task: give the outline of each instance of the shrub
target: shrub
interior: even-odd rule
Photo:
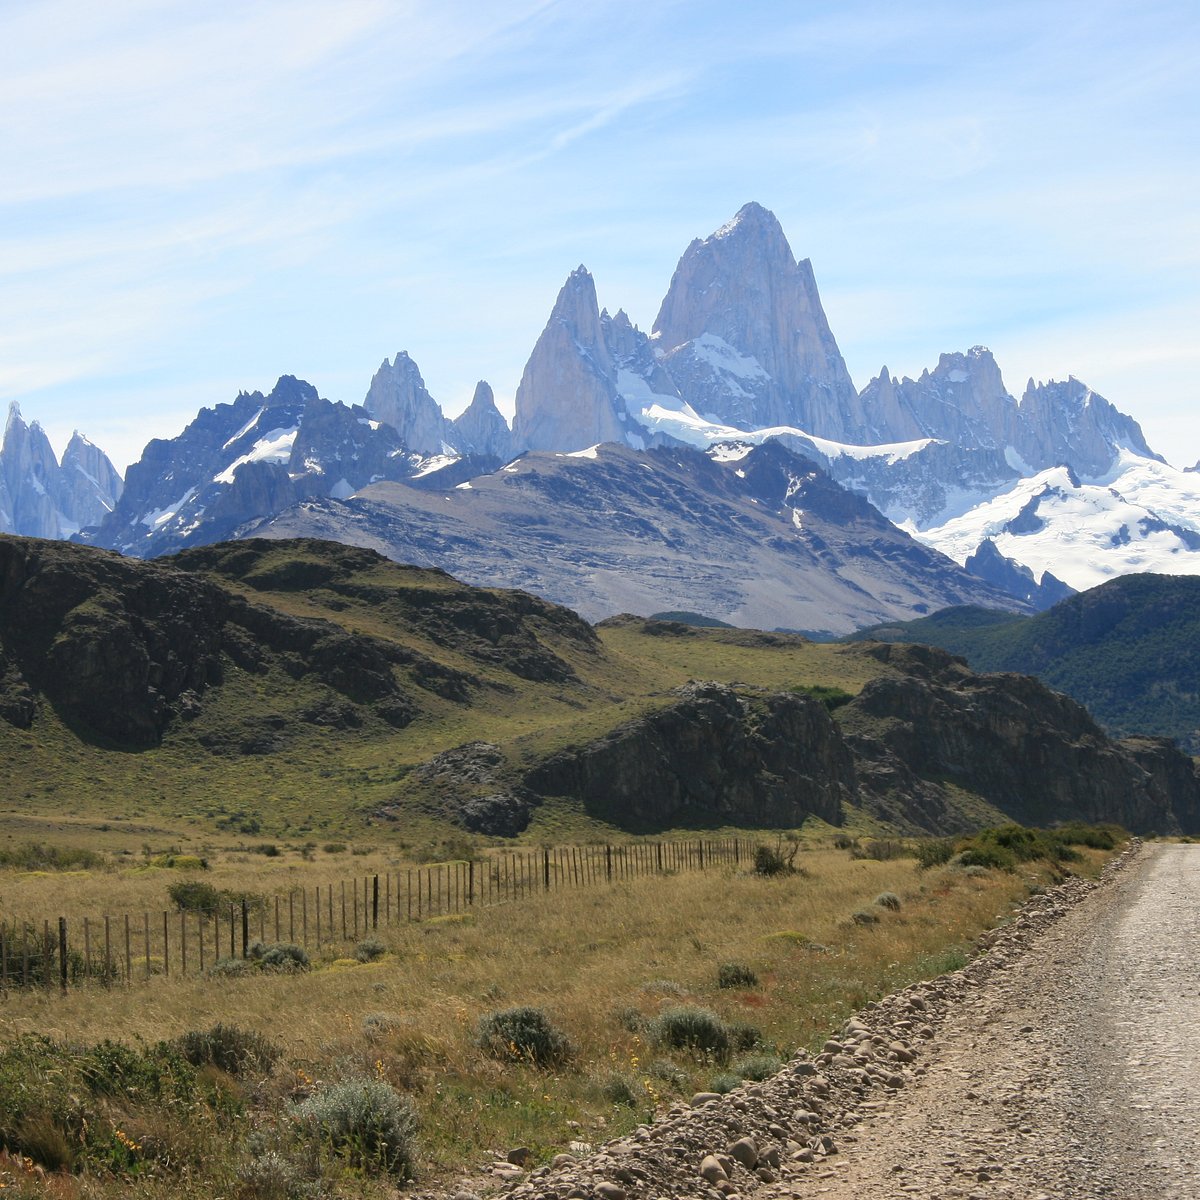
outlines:
[[[713,1078],[710,1090],[724,1096],[742,1085],[742,1078],[734,1072],[722,1072]]]
[[[527,1061],[538,1067],[554,1066],[569,1058],[573,1049],[567,1036],[554,1027],[543,1009],[529,1006],[518,1006],[484,1015],[480,1019],[477,1032],[477,1043],[487,1052],[496,1057]]]
[[[293,972],[307,970],[311,965],[309,955],[303,947],[293,943],[274,943],[261,948],[260,953],[256,956],[264,970],[279,972]]]
[[[762,1081],[772,1077],[782,1069],[783,1062],[776,1054],[760,1053],[745,1056],[734,1063],[733,1070],[740,1078],[755,1081]]]
[[[631,1108],[635,1108],[644,1095],[636,1080],[625,1074],[614,1072],[603,1077],[599,1084],[601,1093],[608,1102],[614,1105]]]
[[[273,843],[261,843],[251,847],[252,852],[268,857],[279,857],[281,852],[277,844]]]
[[[253,974],[257,969],[255,964],[251,961],[238,958],[221,958],[206,970],[206,975],[212,978],[240,978]]]
[[[798,842],[793,841],[787,844],[781,838],[773,847],[761,843],[755,848],[754,873],[766,877],[797,873],[794,861],[799,848]]]
[[[295,1106],[294,1115],[299,1124],[356,1166],[368,1171],[384,1172],[403,1178],[411,1176],[417,1118],[411,1100],[383,1081],[369,1077],[358,1077],[327,1087]]]
[[[167,889],[168,896],[173,904],[181,911],[210,914],[218,909],[223,899],[221,892],[213,884],[200,880],[183,879],[170,884]]]
[[[878,913],[867,909],[859,909],[850,916],[853,923],[864,926],[871,925],[878,923],[880,919]]]
[[[639,1033],[646,1027],[647,1021],[642,1012],[635,1005],[625,1005],[615,1010],[613,1016],[617,1023],[625,1030],[632,1033]]]
[[[322,850],[326,853],[333,854],[344,853],[347,849],[347,844],[340,842],[329,842],[322,845]]]
[[[1115,849],[1118,839],[1126,836],[1124,831],[1117,826],[1111,825],[1090,826],[1080,822],[1068,822],[1052,831],[1054,837],[1065,844],[1086,846],[1090,848],[1105,850]]]
[[[61,847],[41,843],[31,842],[19,846],[0,849],[0,866],[10,866],[26,871],[42,871],[92,869],[103,866],[105,862],[104,856],[95,851],[81,848]]]
[[[646,1069],[647,1074],[677,1089],[685,1088],[689,1081],[687,1073],[670,1059],[660,1058],[651,1061]]]
[[[929,869],[949,862],[954,853],[955,842],[948,837],[938,839],[924,839],[916,843],[915,852],[919,869]]]
[[[874,905],[893,911],[898,911],[902,908],[902,903],[899,897],[893,892],[882,892],[874,900]]]
[[[731,1041],[728,1027],[717,1014],[708,1009],[695,1006],[685,1005],[666,1009],[651,1023],[650,1032],[652,1039],[659,1044],[675,1049],[708,1051],[721,1058],[728,1054]]]
[[[361,1022],[361,1028],[364,1035],[368,1040],[374,1040],[386,1036],[403,1028],[406,1023],[403,1017],[398,1014],[382,1011],[376,1011],[365,1014]]]
[[[648,993],[655,993],[666,995],[682,996],[686,994],[686,988],[674,980],[664,979],[655,979],[644,982],[641,986],[642,991]]]
[[[298,1165],[276,1151],[269,1150],[251,1159],[238,1170],[235,1195],[238,1200],[304,1200],[317,1194],[317,1189],[306,1178]]]
[[[377,938],[365,938],[355,946],[354,957],[360,962],[365,963],[377,961],[387,953],[387,948],[384,942]]]
[[[743,964],[732,962],[727,962],[719,966],[717,976],[718,987],[723,989],[744,988],[752,988],[758,986],[759,980],[753,969]]]
[[[758,1026],[745,1022],[728,1022],[727,1027],[732,1050],[741,1051],[751,1050],[763,1043],[763,1033]]]
[[[269,1071],[282,1054],[282,1047],[258,1032],[219,1022],[206,1031],[187,1031],[169,1043],[191,1064],[197,1067],[212,1064],[233,1075],[240,1075],[248,1071]]]

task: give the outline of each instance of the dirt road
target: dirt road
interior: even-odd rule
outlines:
[[[856,1141],[839,1155],[835,1178],[787,1187],[791,1195],[851,1198],[1045,1197],[1062,1200],[1121,1197],[1169,1200],[1200,1197],[1200,845],[1152,845],[1109,885],[1096,890],[1002,966],[938,1031],[925,1074],[880,1112],[857,1126]]]

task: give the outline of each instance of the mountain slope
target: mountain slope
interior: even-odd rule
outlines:
[[[1118,736],[1149,734],[1173,737],[1192,753],[1200,753],[1200,579],[1143,573],[1118,578],[1063,601],[1032,618],[968,609],[954,609],[923,619],[864,630],[855,638],[928,643],[964,656],[976,670],[1031,673],[1086,705],[1101,723]]]
[[[404,837],[454,826],[491,834],[542,836],[546,828],[657,830],[733,824],[791,828],[814,816],[837,825],[853,816],[905,831],[946,832],[1003,820],[1116,819],[1135,829],[1200,831],[1200,793],[1194,763],[1166,744],[1108,740],[1080,706],[1027,677],[977,676],[944,652],[917,647],[815,644],[795,636],[620,618],[594,629],[569,612],[522,593],[470,588],[439,572],[397,566],[368,551],[326,542],[252,540],[202,548],[146,562],[70,544],[0,537],[0,746],[9,790],[25,819],[116,817],[294,835],[394,822]],[[833,688],[850,698],[832,715],[822,700]]]
[[[861,498],[831,482],[815,465],[775,444],[729,448],[715,459],[685,448],[640,452],[611,444],[571,454],[528,454],[496,472],[444,491],[378,484],[345,501],[307,502],[246,531],[262,537],[316,536],[368,546],[392,558],[439,566],[469,581],[521,587],[597,619],[625,611],[691,610],[735,624],[830,633],[849,630],[886,614],[907,615],[963,602],[1020,606],[895,529]]]

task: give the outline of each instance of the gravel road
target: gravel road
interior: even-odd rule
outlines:
[[[1200,1197],[1200,845],[1152,845],[1025,946],[1008,955],[977,993],[947,1016],[929,1050],[927,1070],[890,1107],[856,1127],[857,1140],[840,1154],[835,1179],[787,1192],[806,1197],[1000,1197],[1084,1200],[1101,1197],[1171,1200]]]
[[[1108,867],[1099,885],[1074,878],[1029,902],[1013,922],[988,936],[990,948],[961,971],[911,987],[859,1012],[815,1058],[801,1054],[776,1077],[720,1097],[704,1097],[590,1154],[568,1155],[528,1173],[501,1161],[449,1194],[463,1200],[498,1190],[517,1200],[665,1200],[669,1197],[744,1200],[909,1200],[1200,1200],[1200,845],[1136,845]]]

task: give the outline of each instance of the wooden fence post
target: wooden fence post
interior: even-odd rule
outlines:
[[[67,933],[67,922],[65,917],[59,916],[58,921],[58,939],[60,987],[63,993],[67,992],[68,970]]]
[[[372,929],[377,931],[379,923],[379,906],[380,894],[379,877],[376,873],[373,877],[372,892]]]

